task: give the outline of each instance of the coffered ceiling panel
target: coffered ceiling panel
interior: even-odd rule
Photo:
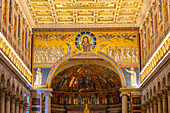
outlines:
[[[86,24],[108,24],[106,23],[115,24],[125,24],[135,24],[138,18],[140,11],[141,11],[144,0],[26,0],[27,4],[28,7],[35,22],[35,24]]]

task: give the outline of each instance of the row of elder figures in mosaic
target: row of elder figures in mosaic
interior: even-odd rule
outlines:
[[[54,63],[58,60],[60,60],[58,59],[64,56],[63,50],[64,52],[64,49],[61,44],[58,48],[56,44],[52,49],[50,45],[49,47],[43,46],[42,48],[40,44],[36,49],[36,45],[34,48],[34,63]]]
[[[42,48],[40,44],[36,49],[36,45],[34,48],[34,63],[54,63],[62,57],[64,56],[64,49],[61,44],[58,48],[56,44],[52,49],[50,45],[49,47],[43,46]],[[138,61],[138,49],[136,46],[135,48],[131,46],[132,47],[126,46],[127,47],[121,46],[120,50],[116,45],[114,50],[110,45],[109,48],[106,48],[106,54],[113,59],[118,63],[125,63],[123,62],[132,63],[137,63]],[[104,53],[104,48],[100,48],[102,49],[100,51]],[[67,49],[67,54],[68,53],[72,50],[69,51]],[[68,49],[70,47],[66,48]]]
[[[126,63],[124,62],[131,63],[138,63],[138,54],[139,50],[138,52],[138,47],[135,47],[135,48],[131,46],[132,47],[126,46],[127,47],[121,46],[121,49],[119,49],[116,45],[114,50],[110,45],[109,48],[106,49],[107,54],[106,52],[106,54],[110,57],[114,59],[117,63]]]

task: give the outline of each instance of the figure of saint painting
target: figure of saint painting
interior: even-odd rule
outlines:
[[[88,32],[80,32],[82,33],[78,34],[75,40],[75,44],[78,49],[83,52],[89,52],[93,49],[95,48],[96,44],[96,38],[92,33]]]

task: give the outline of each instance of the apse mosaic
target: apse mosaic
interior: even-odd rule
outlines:
[[[53,94],[53,99],[55,104],[76,104],[80,105],[85,104],[84,100],[85,101],[89,104],[112,104],[116,104],[120,102],[119,95],[119,89],[121,86],[120,79],[118,75],[113,71],[107,68],[95,65],[79,65],[77,66],[71,67],[61,72],[56,76],[54,77],[52,82]],[[101,101],[104,100],[106,101]]]
[[[78,65],[78,66],[71,67],[59,73],[58,76],[53,77],[52,86],[55,89],[53,90],[62,91],[100,91],[104,90],[109,91],[113,89],[114,88],[119,87],[121,86],[120,79],[118,75],[112,71],[104,67],[99,66],[95,65],[90,65],[86,66],[82,65]]]
[[[45,85],[48,74],[47,74],[54,65],[55,63],[59,61],[67,55],[71,53],[75,54],[82,53],[93,53],[98,54],[99,52],[104,54],[113,60],[122,70],[126,79],[127,85],[129,87],[135,87],[138,85],[131,84],[131,82],[134,77],[129,77],[135,75],[133,74],[129,74],[135,72],[136,74],[136,83],[134,82],[136,84],[140,83],[139,82],[139,63],[138,52],[139,54],[138,47],[138,29],[136,28],[112,28],[108,29],[33,29],[34,33],[33,38],[34,42],[33,52],[34,56],[33,59],[34,77],[33,84],[37,86],[37,87],[40,86]],[[38,78],[37,73],[41,72],[43,77],[39,76],[39,78],[44,82],[38,83],[37,84],[36,78]],[[131,67],[130,69],[128,68],[129,72],[123,69],[125,68],[123,67]],[[48,69],[48,71],[44,70]]]

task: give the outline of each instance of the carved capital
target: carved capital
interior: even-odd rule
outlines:
[[[1,86],[0,87],[0,92],[5,92],[6,90],[6,88]]]
[[[167,98],[167,90],[165,89],[163,90],[161,90],[162,96],[163,99]]]
[[[10,91],[6,91],[5,95],[8,102],[10,100],[11,96],[11,92]]]
[[[28,106],[28,103],[25,101],[23,101],[23,106],[25,110]]]
[[[128,92],[123,92],[119,95],[122,97],[125,96],[129,97],[130,95],[130,93]]]
[[[11,102],[14,103],[15,103],[16,97],[16,95],[12,94],[11,97]]]
[[[149,99],[149,101],[148,101],[151,107],[153,106],[153,99]]]
[[[167,86],[165,89],[167,92],[168,95],[170,92],[170,86]]]
[[[170,96],[170,86],[167,86],[166,89],[167,91],[167,95]]]
[[[22,107],[24,106],[24,101],[23,100],[19,100],[19,106]]]
[[[0,92],[0,97],[5,97],[5,92],[0,91],[2,92]]]
[[[145,110],[147,106],[146,101],[143,105],[143,107]]]
[[[47,96],[52,97],[52,96],[51,92],[45,92],[44,95],[46,98]]]
[[[15,98],[16,107],[17,106],[19,106],[19,98]]]
[[[6,88],[1,85],[0,88],[0,96],[5,96],[5,94]]]
[[[150,107],[150,102],[148,101],[146,105],[146,108],[149,109]]]
[[[157,103],[157,96],[153,96],[153,104],[156,105]]]
[[[162,93],[158,93],[156,94],[158,98],[161,98],[162,97]]]
[[[147,106],[145,102],[143,105],[143,112],[145,112],[147,108]]]
[[[145,105],[148,107],[150,105],[150,101],[148,101],[150,100],[146,101]]]

